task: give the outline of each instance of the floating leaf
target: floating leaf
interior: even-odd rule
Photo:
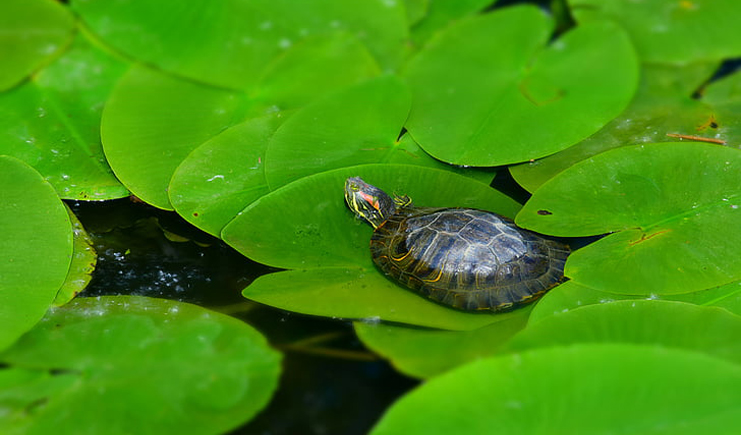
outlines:
[[[566,311],[531,323],[508,343],[507,350],[518,351],[540,347],[567,345],[578,343],[621,343],[650,344],[688,349],[706,353],[738,363],[741,362],[741,317],[717,307],[703,307],[683,302],[651,300],[627,300],[586,306]]]
[[[90,44],[83,35],[78,34],[71,48],[62,56],[20,86],[0,95],[0,153],[14,156],[34,167],[54,186],[61,197],[66,199],[99,200],[120,198],[128,195],[128,191],[115,178],[103,155],[100,136],[100,122],[103,106],[115,82],[123,73],[125,65]]]
[[[315,0],[299,3],[289,0],[217,0],[204,3],[197,7],[175,0],[161,0],[156,5],[146,0],[135,0],[124,3],[113,3],[97,0],[74,0],[72,5],[90,28],[104,41],[119,50],[139,60],[156,65],[164,70],[210,84],[235,89],[249,89],[259,82],[271,64],[307,38],[346,35],[345,39],[356,39],[367,46],[384,69],[392,69],[398,66],[404,55],[403,41],[407,35],[404,9],[400,3],[380,0],[359,0],[351,2],[340,0]],[[323,70],[339,70],[356,68],[352,63],[324,64]]]
[[[631,2],[627,3],[622,0],[569,0],[574,16],[579,23],[589,23],[609,20],[619,22],[629,33],[642,60],[646,62],[683,64],[700,61],[715,61],[730,57],[741,57],[741,41],[738,37],[738,18],[741,14],[741,5],[735,0],[660,0]]]
[[[370,434],[375,435],[420,433],[433,434],[463,433],[468,434],[546,434],[587,433],[592,434],[629,433],[633,434],[666,433],[687,435],[705,432],[731,434],[741,430],[741,366],[703,354],[682,350],[633,345],[607,345],[589,344],[533,350],[522,353],[477,361],[435,378],[408,394],[391,407]]]
[[[627,109],[598,132],[575,145],[557,153],[535,161],[509,167],[510,171],[517,182],[532,193],[546,181],[575,163],[610,149],[633,144],[663,142],[668,139],[667,134],[695,135],[711,139],[731,140],[737,133],[728,130],[727,126],[737,118],[735,110],[731,105],[727,113],[721,114],[718,109],[729,98],[718,98],[718,102],[711,102],[709,98],[697,99],[692,96],[700,85],[709,78],[718,67],[717,63],[704,63],[682,66],[644,65],[641,71],[641,78],[639,90]],[[717,85],[713,84],[707,90],[715,89]]]
[[[583,236],[616,232],[572,253],[566,264],[565,274],[577,283],[600,290],[630,294],[659,294],[685,293],[721,285],[741,278],[741,257],[735,254],[741,241],[741,233],[727,229],[734,228],[741,216],[741,151],[727,147],[698,143],[668,143],[631,146],[611,150],[579,163],[564,171],[538,189],[516,218],[517,225],[542,233],[563,236]]]
[[[74,213],[67,207],[68,215],[72,226],[73,236],[73,253],[67,276],[64,283],[59,290],[54,301],[53,305],[58,307],[67,303],[86,288],[91,279],[97,263],[97,254],[94,248],[92,239]]]
[[[608,23],[580,26],[546,47],[553,23],[536,7],[518,6],[463,20],[451,26],[409,62],[405,73],[413,94],[413,107],[406,127],[422,148],[438,159],[455,164],[489,166],[508,164],[545,156],[563,149],[591,135],[622,111],[628,104],[636,88],[638,76],[637,61],[627,36],[617,27]]]
[[[16,85],[62,50],[72,39],[74,27],[74,19],[65,6],[57,2],[44,0],[4,0],[0,8],[0,29],[4,29],[0,38],[0,58],[3,66],[0,70],[0,92]]]
[[[0,355],[0,360],[8,366],[0,375],[13,380],[12,400],[6,395],[0,397],[6,411],[0,419],[2,433],[42,434],[55,433],[105,433],[109,434],[174,432],[186,434],[224,433],[248,420],[263,408],[277,386],[280,357],[257,331],[238,320],[185,303],[139,297],[77,298],[68,305],[51,311],[37,327],[23,337],[16,345]]]
[[[510,216],[519,207],[514,201],[483,184],[453,173],[418,166],[389,164],[385,165],[364,165],[325,172],[300,179],[261,198],[248,207],[222,231],[223,239],[243,254],[257,261],[274,267],[300,269],[261,277],[243,292],[246,297],[285,309],[310,314],[348,318],[371,318],[450,329],[472,329],[492,322],[496,316],[477,313],[472,314],[460,312],[432,303],[389,280],[372,265],[368,244],[373,229],[356,218],[344,203],[343,190],[346,178],[357,175],[389,192],[408,193],[418,205],[435,207],[458,206],[486,209]]]
[[[265,151],[269,139],[283,120],[281,113],[264,117],[252,119],[228,129],[201,145],[188,155],[178,167],[173,175],[169,188],[169,198],[178,213],[195,226],[217,237],[222,228],[250,203],[269,192],[264,172]]]
[[[24,163],[12,157],[0,156],[0,225],[3,231],[3,240],[0,250],[0,317],[2,324],[0,335],[0,349],[6,348],[36,323],[46,312],[66,278],[72,255],[72,230],[66,209],[50,184],[44,181],[40,174]]]
[[[368,321],[354,322],[355,331],[362,342],[369,348],[387,358],[400,371],[408,375],[421,378],[429,378],[468,362],[501,353],[502,345],[524,327],[531,309],[523,308],[509,313],[498,314],[491,324],[475,329],[464,331],[450,331],[409,327]]]

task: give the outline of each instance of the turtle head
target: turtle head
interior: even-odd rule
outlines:
[[[351,177],[346,180],[344,192],[347,205],[356,215],[368,221],[374,228],[378,228],[387,218],[395,213],[398,202],[380,189],[365,182],[360,177]]]

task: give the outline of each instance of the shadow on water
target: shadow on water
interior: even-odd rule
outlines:
[[[90,296],[129,294],[172,299],[196,304],[240,318],[262,332],[273,346],[284,354],[283,369],[278,390],[267,407],[253,420],[231,433],[236,434],[349,434],[365,434],[394,400],[418,383],[414,380],[400,375],[384,361],[365,349],[356,337],[350,323],[289,313],[246,300],[241,295],[241,290],[259,276],[276,270],[251,261],[238,253],[218,239],[199,231],[176,215],[125,199],[98,203],[69,203],[92,237],[98,256],[98,264],[90,284],[83,295]]]

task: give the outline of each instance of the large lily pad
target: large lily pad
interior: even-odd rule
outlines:
[[[74,27],[74,18],[64,6],[57,2],[45,0],[4,0],[0,6],[0,28],[3,32],[0,36],[0,59],[2,59],[2,68],[0,68],[0,92],[13,87],[64,49],[72,39]]]
[[[3,241],[0,247],[0,317],[2,324],[0,331],[0,349],[4,349],[29,329],[44,315],[67,276],[72,254],[72,229],[66,209],[50,184],[45,181],[39,173],[24,163],[12,157],[0,155],[0,226],[3,230]]]
[[[477,361],[433,379],[399,400],[386,414],[370,434],[377,435],[420,433],[433,434],[565,434],[569,433],[608,434],[656,434],[689,435],[707,431],[719,434],[735,434],[741,429],[741,366],[696,352],[635,345],[606,345],[590,344],[533,350],[528,352]]]
[[[680,134],[703,137],[712,140],[733,141],[741,137],[738,133],[728,127],[737,118],[732,95],[713,92],[713,98],[693,99],[693,94],[713,73],[718,67],[718,63],[701,63],[682,66],[644,65],[641,71],[640,87],[627,109],[598,132],[586,139],[560,152],[535,161],[513,166],[509,169],[516,181],[532,193],[546,181],[575,163],[610,149],[633,144],[663,142],[668,139],[667,134]],[[708,92],[721,87],[714,83],[707,88]],[[718,109],[726,106],[730,109],[722,113]]]
[[[704,307],[684,302],[653,300],[626,300],[580,307],[533,322],[515,336],[507,345],[507,349],[517,351],[541,347],[579,343],[623,343],[650,344],[688,349],[706,353],[741,364],[741,317],[717,307]]]
[[[392,69],[398,66],[404,55],[403,41],[407,35],[404,9],[402,3],[377,0],[361,0],[350,2],[339,0],[313,0],[298,3],[290,0],[216,0],[196,5],[175,0],[164,0],[154,3],[144,0],[137,0],[121,3],[96,0],[75,0],[73,6],[86,23],[102,40],[130,56],[173,73],[207,83],[235,89],[250,89],[260,81],[271,64],[308,38],[341,35],[363,42],[385,69]],[[328,71],[355,67],[349,63],[340,65],[325,64],[323,68]]]
[[[98,433],[116,434],[141,433],[219,434],[234,428],[252,417],[263,408],[277,386],[280,357],[257,331],[235,319],[188,304],[148,298],[120,297],[78,298],[66,306],[51,311],[37,327],[23,337],[16,345],[0,355],[0,361],[7,365],[0,376],[6,380],[0,400],[5,411],[0,419],[0,427],[5,434]]]
[[[623,0],[568,0],[574,16],[580,24],[608,20],[617,21],[628,30],[642,60],[647,62],[685,64],[699,61],[720,60],[725,58],[741,56],[741,41],[738,37],[738,19],[741,15],[741,5],[735,0],[691,0],[687,1],[665,0],[639,1],[627,2]]]
[[[66,199],[99,200],[120,198],[128,195],[128,191],[115,178],[103,155],[100,136],[100,122],[103,106],[116,81],[122,74],[126,65],[93,46],[82,34],[78,34],[69,50],[62,56],[20,86],[0,95],[0,154],[13,155],[37,169],[54,186],[61,197]]]
[[[540,10],[531,6],[519,6],[499,10],[485,15],[461,20],[450,26],[410,61],[405,72],[413,94],[412,110],[406,127],[421,147],[438,159],[455,164],[490,166],[514,163],[545,156],[563,149],[593,134],[625,108],[636,89],[638,78],[638,63],[626,34],[616,26],[605,22],[577,27],[546,47],[554,24]]]
[[[451,329],[471,329],[491,322],[489,315],[462,313],[430,302],[389,281],[372,265],[368,248],[372,228],[356,218],[344,203],[343,188],[346,177],[357,176],[390,192],[409,194],[418,205],[435,207],[456,206],[481,208],[511,216],[519,207],[514,201],[483,184],[451,172],[409,165],[388,164],[384,165],[364,165],[325,172],[300,179],[257,200],[223,229],[222,236],[225,241],[253,260],[275,267],[300,270],[261,277],[243,292],[246,297],[287,309],[304,313],[347,318],[374,318]],[[356,292],[356,303],[352,302]]]
[[[721,285],[741,278],[741,257],[735,254],[741,241],[741,233],[733,230],[741,217],[741,151],[721,146],[699,143],[668,143],[631,146],[611,150],[574,165],[546,183],[536,192],[516,218],[517,225],[543,233],[561,236],[584,236],[616,232],[571,254],[566,264],[565,274],[578,283],[600,290],[631,294],[657,294],[686,293]]]

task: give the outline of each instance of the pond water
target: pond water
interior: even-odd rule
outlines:
[[[172,299],[196,304],[232,315],[250,324],[266,336],[270,343],[284,355],[280,386],[267,407],[253,420],[231,433],[238,434],[365,434],[394,400],[416,385],[417,381],[400,375],[387,363],[365,349],[357,339],[350,323],[300,315],[279,310],[246,300],[241,295],[241,290],[257,277],[275,270],[251,261],[238,253],[219,240],[197,230],[174,214],[125,199],[105,202],[69,203],[92,237],[98,254],[98,264],[90,284],[83,295],[90,296],[129,294]]]

